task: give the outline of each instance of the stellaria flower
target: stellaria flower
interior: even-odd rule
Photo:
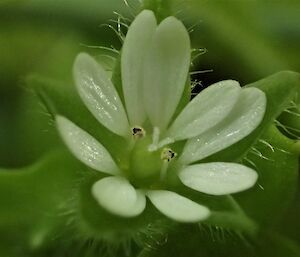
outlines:
[[[63,116],[56,116],[57,127],[66,145],[78,159],[91,168],[109,175],[94,183],[91,190],[92,195],[102,207],[113,214],[124,217],[135,217],[144,211],[147,197],[158,210],[169,218],[181,222],[197,222],[208,217],[210,213],[209,208],[158,185],[167,178],[169,162],[175,162],[179,168],[178,176],[183,185],[208,195],[225,195],[240,192],[253,186],[257,179],[257,172],[241,164],[220,162],[202,163],[195,163],[234,144],[251,133],[262,121],[266,106],[266,98],[263,92],[255,88],[242,89],[236,81],[228,80],[217,83],[204,90],[185,106],[179,115],[174,115],[183,93],[188,76],[190,61],[190,39],[187,31],[181,22],[174,17],[168,17],[157,25],[153,11],[145,10],[138,15],[129,28],[122,50],[121,61],[122,86],[125,108],[115,88],[103,67],[87,54],[83,53],[79,54],[74,65],[74,73],[75,83],[81,98],[89,110],[100,123],[115,134],[128,140],[128,145],[135,144],[128,148],[130,152],[139,151],[143,146],[143,155],[134,157],[125,173],[104,146],[89,134]],[[186,142],[179,157],[171,148],[175,141]],[[147,182],[140,185],[134,181],[136,175],[142,175]],[[138,142],[144,142],[137,150]]]

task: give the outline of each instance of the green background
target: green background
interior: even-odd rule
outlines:
[[[1,0],[0,5],[0,166],[4,170],[0,182],[1,193],[0,228],[0,256],[88,256],[96,256],[97,248],[88,252],[74,252],[66,250],[74,247],[68,240],[60,242],[61,246],[54,245],[57,251],[51,250],[51,243],[47,244],[47,248],[40,250],[43,240],[51,242],[52,238],[43,237],[43,233],[52,235],[47,230],[39,212],[48,211],[48,207],[60,197],[70,198],[68,194],[74,180],[78,179],[80,174],[65,174],[64,165],[76,170],[82,167],[67,154],[47,154],[62,146],[49,115],[26,78],[32,73],[63,81],[60,88],[67,88],[72,86],[71,70],[74,59],[78,52],[84,51],[89,52],[104,62],[111,60],[103,55],[113,53],[92,46],[105,46],[120,49],[121,43],[115,32],[104,24],[116,26],[117,12],[132,20],[139,10],[137,2],[129,1],[130,7],[120,0],[32,0]],[[204,54],[195,60],[192,70],[201,72],[191,77],[200,81],[193,92],[197,93],[203,88],[217,81],[227,79],[236,79],[244,85],[258,80],[282,70],[300,71],[300,1],[254,0],[220,0],[212,1],[193,0],[179,1],[171,2],[171,12],[181,19],[191,31],[192,44],[194,48],[206,49]],[[287,257],[300,256],[300,194],[293,189],[286,196],[285,189],[280,187],[289,176],[288,171],[285,175],[273,178],[274,195],[263,194],[261,205],[252,208],[251,201],[244,204],[251,215],[258,219],[262,218],[262,227],[266,229],[255,244],[230,230],[210,231],[216,229],[208,226],[199,231],[196,227],[180,226],[168,233],[168,243],[162,243],[157,239],[158,247],[152,251],[144,250],[139,256],[213,256],[270,256]],[[284,77],[278,76],[270,84],[280,81],[281,89],[274,95],[274,109],[279,106],[288,93],[285,90],[285,83],[290,83]],[[289,148],[290,141],[272,131],[266,136],[271,141],[277,138],[274,143]],[[66,220],[49,219],[46,223],[54,229],[65,225]],[[296,128],[300,128],[298,118],[281,117]],[[297,165],[287,159],[282,168],[278,163],[278,171]],[[279,211],[281,215],[270,227],[267,221],[272,220]],[[23,170],[13,180],[8,173],[17,172],[19,168]],[[37,213],[34,206],[27,205],[31,201],[40,209]],[[80,249],[90,248],[84,240]],[[293,181],[288,183],[294,184],[299,182],[294,173]],[[46,188],[39,181],[50,181]],[[37,175],[26,175],[35,174],[37,170],[45,170]],[[282,155],[274,157],[283,160]],[[290,94],[295,94],[300,90],[295,90]],[[57,181],[53,181],[53,176],[57,176]],[[25,187],[29,183],[33,188]],[[263,147],[262,152],[269,151]],[[264,208],[271,211],[266,213]],[[269,165],[263,162],[264,167]],[[292,131],[296,134],[300,131]]]

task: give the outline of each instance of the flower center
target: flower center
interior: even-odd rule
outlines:
[[[161,149],[149,150],[149,146],[153,144],[153,140],[157,135],[155,129],[152,135],[146,134],[145,130],[141,127],[136,126],[132,129],[132,133],[134,141],[134,145],[131,152],[129,168],[128,173],[128,178],[135,186],[145,188],[150,188],[159,186],[163,181],[166,177],[168,170],[169,162],[173,160],[177,155],[172,149],[168,148]]]

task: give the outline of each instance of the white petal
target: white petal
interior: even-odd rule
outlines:
[[[183,184],[193,189],[207,194],[216,195],[223,195],[230,194],[242,191],[250,188],[256,183],[258,175],[255,171],[245,166],[239,164],[231,163],[227,163],[217,162],[215,163],[209,163],[192,165],[185,168],[179,173],[179,177]]]
[[[110,130],[119,135],[124,136],[128,135],[130,131],[126,114],[117,92],[104,69],[92,57],[84,53],[80,53],[77,57],[74,64],[73,72],[76,85],[81,98],[87,107],[99,122]]]
[[[73,154],[77,158],[85,164],[90,167],[96,170],[106,173],[111,174],[115,174],[119,173],[119,169],[109,153],[102,144],[101,144],[89,134],[80,128],[72,122],[64,117],[60,116],[56,116],[56,122],[58,130],[63,140],[69,149]]]
[[[251,133],[261,122],[264,116],[266,105],[266,97],[263,91],[256,88],[247,88],[242,90],[239,98],[231,113],[220,123],[206,132],[188,141],[184,149],[180,159],[183,163],[188,164],[202,159],[228,147],[242,139]]]
[[[197,222],[205,219],[211,214],[208,208],[192,201],[189,199],[170,191],[160,190],[154,190],[149,192],[148,190],[147,195],[155,207],[162,213],[169,218],[179,222]]]
[[[216,83],[210,86],[195,97],[184,109],[175,120],[168,132],[167,136],[176,140],[181,140],[197,136],[211,128],[221,121],[230,113],[238,99],[241,89],[238,82],[231,80],[227,80]]]
[[[158,26],[153,38],[151,49],[148,52],[145,62],[144,71],[144,98],[146,111],[153,126],[158,127],[162,130],[165,129],[175,111],[183,92],[188,75],[190,60],[190,41],[188,33],[186,29],[182,23],[174,17],[168,17]]]
[[[100,205],[108,211],[116,215],[124,217],[133,217],[138,215],[144,211],[146,203],[145,195],[142,192],[135,189],[125,178],[119,177],[107,177],[96,182],[92,187],[92,194]]]
[[[137,16],[129,28],[124,43],[122,50],[121,62],[122,80],[122,84],[125,100],[126,108],[129,118],[131,126],[142,125],[142,124],[146,117],[144,107],[142,94],[143,94],[142,88],[143,78],[143,68],[144,58],[149,49],[151,42],[151,40],[157,26],[155,15],[151,10],[144,10]]]

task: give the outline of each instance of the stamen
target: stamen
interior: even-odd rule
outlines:
[[[178,155],[177,154],[177,153],[173,151],[173,150],[169,148],[165,148],[165,150],[164,148],[161,154],[161,159],[169,162]]]
[[[161,182],[166,176],[169,163],[167,160],[163,160],[162,167],[161,165],[160,177]]]
[[[166,145],[174,143],[175,141],[173,138],[167,137],[166,138],[159,142],[158,144],[158,148],[161,148]]]
[[[176,154],[173,150],[169,148],[165,148],[161,153],[161,158],[163,162],[161,167],[160,176],[160,180],[163,180],[165,177],[167,173],[168,166],[170,161],[177,156],[177,152]]]
[[[152,141],[153,139],[153,144],[156,145],[157,145],[159,141],[160,131],[158,127],[154,127]]]
[[[152,139],[152,143],[150,146],[149,144],[148,151],[152,152],[157,150],[158,148],[159,139],[160,135],[160,131],[158,127],[154,127],[153,132]]]

